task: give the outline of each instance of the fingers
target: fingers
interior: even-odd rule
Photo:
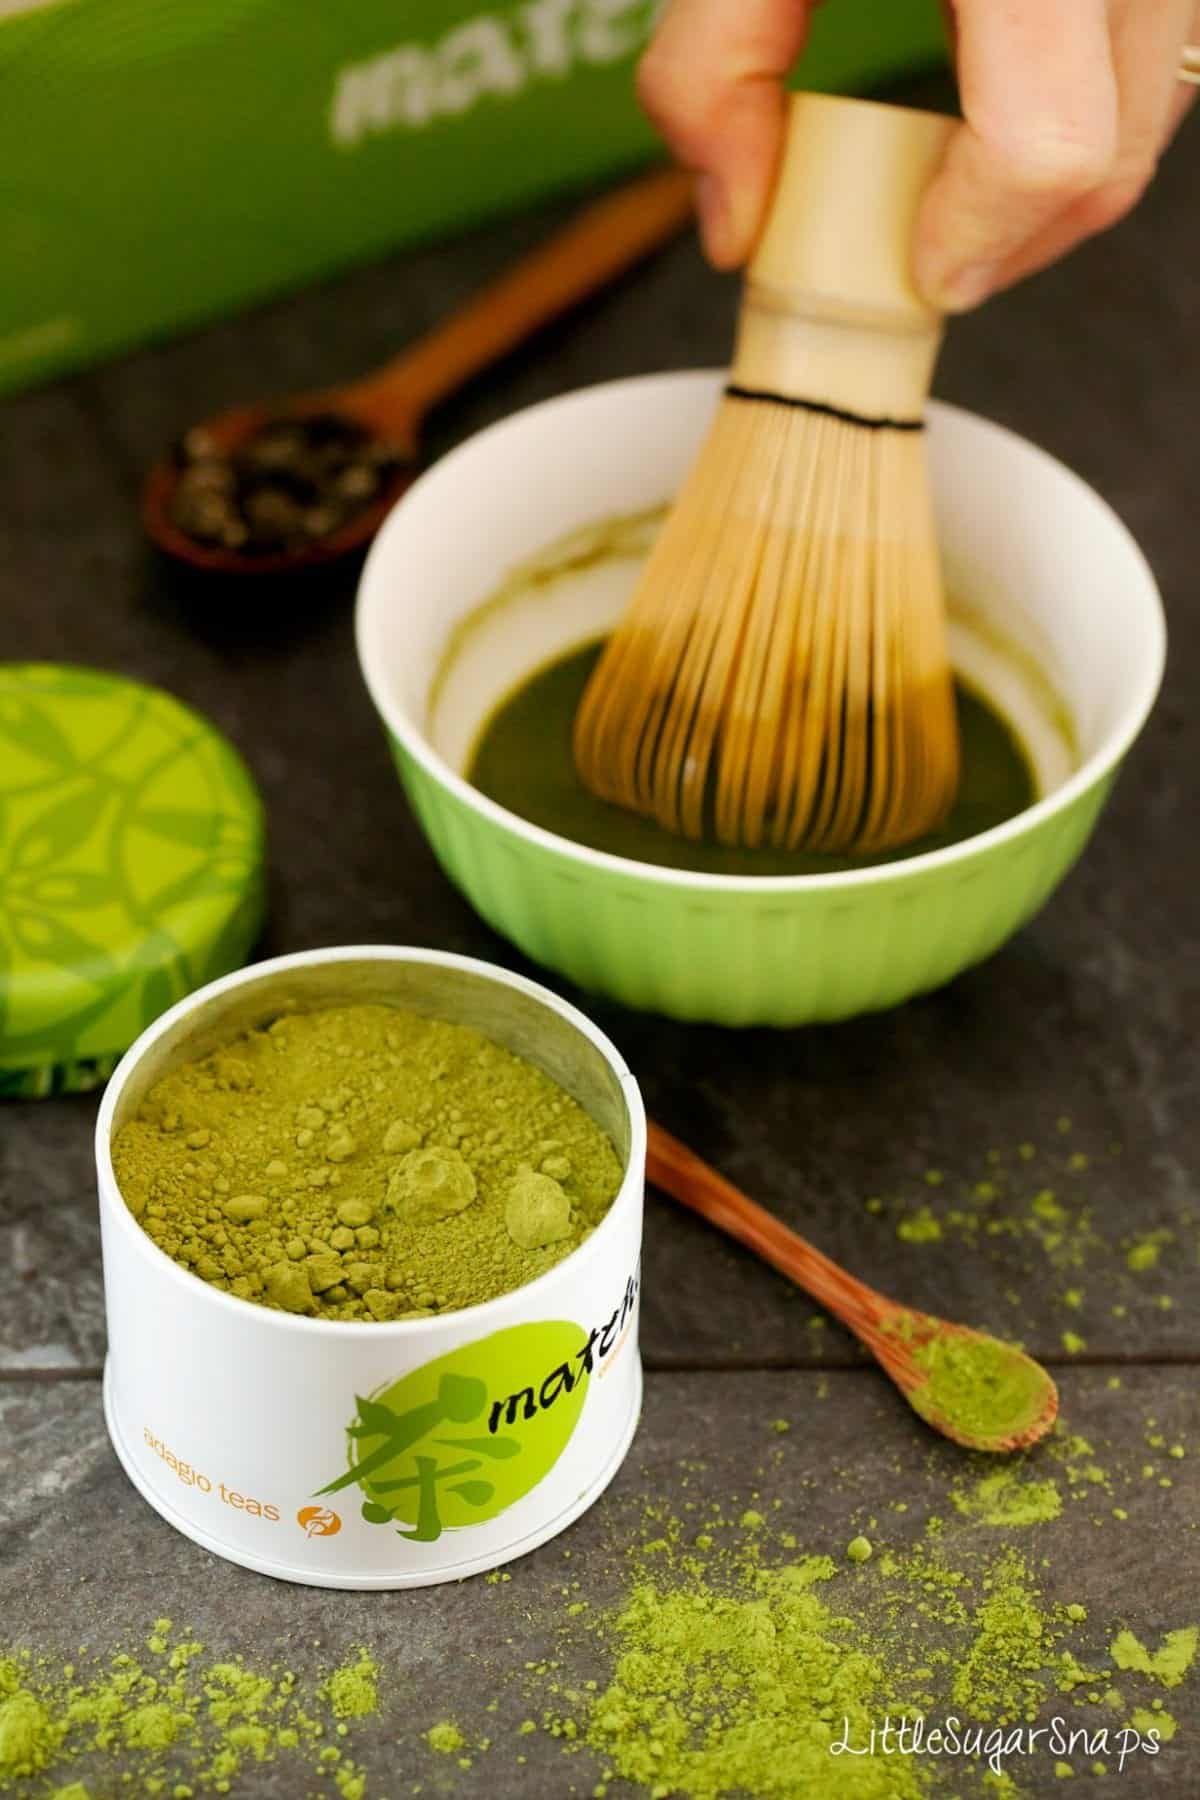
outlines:
[[[1121,136],[1118,173],[1151,175],[1160,153],[1183,112],[1176,107],[1181,95],[1186,99],[1195,92],[1177,79],[1184,45],[1190,37],[1194,18],[1200,30],[1200,14],[1191,0],[1110,0],[1114,57],[1120,96]]]
[[[1143,0],[1130,0],[1114,10],[1112,37],[1120,107],[1120,123],[1117,156],[1101,184],[1071,204],[997,271],[996,287],[1003,287],[1052,263],[1088,237],[1116,223],[1137,204],[1153,176],[1159,158],[1195,98],[1196,90],[1177,80],[1179,54],[1192,21],[1192,0],[1173,0],[1167,5],[1146,5]]]
[[[1123,216],[1143,193],[1159,154],[1195,94],[1175,80],[1180,47],[1189,35],[1193,0],[954,0],[944,0],[956,46],[965,123],[955,135],[922,207],[914,244],[914,273],[929,300],[946,311],[964,310]],[[706,251],[717,266],[733,267],[747,257],[761,225],[781,145],[785,112],[783,79],[804,46],[813,0],[672,0],[638,72],[641,100],[682,162],[698,172],[697,204]]]
[[[785,111],[783,79],[803,48],[811,6],[808,0],[672,0],[638,71],[638,89],[643,105],[683,164],[698,171],[697,204],[706,252],[718,267],[734,267],[749,255],[765,209],[782,140]]]
[[[1114,164],[1118,146],[1118,90],[1105,0],[961,0],[956,3],[959,79],[965,122],[952,138],[942,168],[924,198],[914,244],[914,274],[931,302],[950,312],[969,308],[995,289],[1005,269],[1071,205],[1096,190]]]

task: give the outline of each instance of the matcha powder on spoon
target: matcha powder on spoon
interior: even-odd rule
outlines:
[[[474,1030],[384,1005],[362,1004],[284,1016],[196,1062],[180,1065],[158,1081],[114,1137],[113,1159],[118,1185],[131,1212],[160,1249],[205,1281],[251,1302],[307,1316],[368,1322],[420,1316],[480,1304],[537,1278],[574,1250],[602,1219],[620,1186],[623,1170],[611,1142],[586,1112],[540,1069]]]
[[[986,1336],[942,1332],[913,1350],[913,1362],[927,1379],[908,1396],[915,1410],[922,1416],[947,1425],[956,1434],[983,1444],[1026,1433],[1045,1413],[1047,1405],[1047,1377],[1040,1367],[1012,1346]]]

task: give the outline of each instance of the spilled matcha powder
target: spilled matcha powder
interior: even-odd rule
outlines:
[[[311,1792],[317,1780],[332,1800],[367,1800],[366,1777],[348,1752],[349,1720],[360,1722],[377,1711],[377,1663],[364,1651],[318,1680],[306,1680],[290,1668],[215,1653],[162,1618],[141,1644],[102,1656],[82,1647],[65,1658],[0,1647],[0,1793],[30,1793],[56,1800],[101,1800],[118,1792],[185,1800],[195,1795],[249,1793],[255,1767],[281,1762],[291,1770],[295,1792]]]
[[[575,1249],[603,1218],[621,1183],[622,1168],[610,1141],[586,1112],[540,1069],[473,1030],[388,1006],[362,1004],[286,1016],[160,1078],[113,1140],[113,1167],[128,1207],[160,1249],[205,1281],[257,1304],[307,1316],[369,1322],[415,1317],[479,1304],[535,1279]]]
[[[927,1789],[918,1764],[907,1756],[831,1758],[829,1745],[844,1731],[852,1743],[868,1742],[872,1726],[900,1697],[885,1660],[863,1646],[860,1625],[820,1590],[834,1577],[832,1561],[816,1556],[743,1574],[733,1593],[698,1570],[675,1583],[638,1582],[614,1623],[617,1657],[611,1680],[587,1708],[586,1742],[624,1778],[652,1794],[714,1797],[738,1792],[768,1798],[820,1794],[838,1800],[917,1800]]]
[[[1079,1635],[1088,1609],[1054,1602],[1044,1590],[1050,1565],[980,1535],[976,1520],[929,1521],[922,1541],[882,1547],[864,1561],[802,1549],[795,1536],[760,1521],[749,1534],[714,1501],[702,1510],[686,1498],[687,1480],[678,1491],[684,1513],[657,1502],[645,1507],[640,1540],[621,1549],[631,1585],[614,1608],[566,1607],[552,1657],[526,1667],[529,1699],[541,1699],[540,1717],[520,1728],[556,1738],[564,1753],[589,1752],[602,1763],[600,1784],[574,1790],[615,1797],[617,1780],[654,1799],[722,1800],[747,1794],[767,1800],[1008,1800],[1030,1793],[1025,1772],[1050,1773],[1064,1754],[1120,1757],[1128,1792],[1140,1792],[1133,1765],[1178,1729],[1159,1701],[1140,1706],[1113,1687],[1114,1665],[1166,1685],[1186,1679],[1196,1637],[1190,1627],[1169,1633],[1154,1653],[1124,1630],[1108,1653]],[[580,1679],[589,1663],[604,1672],[603,1680]]]
[[[1033,1480],[1024,1477],[1020,1468],[1009,1466],[981,1477],[969,1491],[956,1486],[951,1492],[952,1502],[959,1513],[990,1526],[1003,1527],[1024,1526],[1048,1522],[1060,1516],[1062,1509],[1060,1490],[1052,1478]]]
[[[1118,1668],[1146,1674],[1167,1687],[1175,1687],[1179,1685],[1195,1659],[1200,1632],[1195,1626],[1167,1633],[1160,1648],[1154,1652],[1149,1651],[1130,1630],[1123,1630],[1113,1639],[1109,1653]]]
[[[367,1650],[341,1645],[337,1666],[313,1665],[298,1636],[299,1665],[285,1666],[209,1645],[160,1618],[134,1642],[63,1652],[0,1647],[0,1792],[37,1800],[195,1800],[272,1791],[313,1800],[383,1800],[491,1792],[683,1800],[1022,1800],[1047,1793],[1066,1766],[1080,1779],[1106,1765],[1115,1796],[1188,1793],[1188,1710],[1195,1706],[1200,1629],[1136,1610],[1113,1614],[1096,1594],[1085,1605],[1063,1564],[1091,1508],[1054,1502],[1097,1491],[1086,1475],[1073,1491],[1069,1472],[1097,1467],[1090,1442],[1060,1429],[1045,1450],[999,1470],[935,1447],[920,1484],[939,1510],[920,1522],[905,1500],[876,1511],[855,1470],[827,1460],[807,1474],[804,1445],[774,1437],[767,1468],[723,1458],[717,1495],[696,1478],[713,1464],[680,1458],[676,1474],[654,1462],[654,1499],[636,1482],[605,1499],[608,1528],[588,1541],[545,1547],[538,1561],[492,1573],[472,1589],[489,1626],[461,1648],[465,1675],[448,1692],[441,1658],[428,1660],[401,1622]],[[990,1528],[995,1513],[1037,1524],[1036,1551]],[[811,1515],[805,1490],[838,1492],[843,1506],[824,1528]],[[1138,1471],[1110,1459],[1109,1480],[1137,1483]],[[957,1740],[933,1745],[953,1714]]]

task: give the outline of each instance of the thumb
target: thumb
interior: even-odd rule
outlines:
[[[764,213],[782,140],[785,114],[783,80],[805,43],[811,0],[672,0],[637,71],[639,99],[681,162],[698,173],[697,203],[706,251],[717,267],[734,267],[748,256]]]
[[[943,311],[961,311],[976,304],[1001,283],[1001,268],[1063,211],[1102,183],[1117,153],[1118,101],[1105,0],[1071,0],[1049,7],[1044,0],[956,0],[958,71],[965,122],[951,139],[943,165],[924,198],[914,240],[914,274],[926,297]]]

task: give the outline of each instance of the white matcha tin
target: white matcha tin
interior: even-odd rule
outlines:
[[[535,983],[483,962],[419,948],[351,947],[305,952],[252,966],[199,990],[155,1021],[119,1062],[100,1107],[96,1142],[109,1346],[104,1379],[105,1416],[115,1451],[135,1487],[170,1524],[221,1557],[278,1578],[339,1588],[400,1588],[457,1579],[521,1556],[565,1528],[595,1500],[620,1466],[635,1431],[642,1393],[637,1334],[646,1127],[638,1085],[609,1040],[580,1012]],[[171,1260],[140,1227],[118,1191],[111,1158],[112,1137],[163,1073],[282,1013],[364,1001],[389,1003],[474,1028],[537,1065],[567,1091],[610,1136],[625,1168],[623,1183],[601,1225],[563,1262],[526,1286],[481,1305],[433,1317],[385,1323],[317,1320],[262,1307],[211,1286]]]

